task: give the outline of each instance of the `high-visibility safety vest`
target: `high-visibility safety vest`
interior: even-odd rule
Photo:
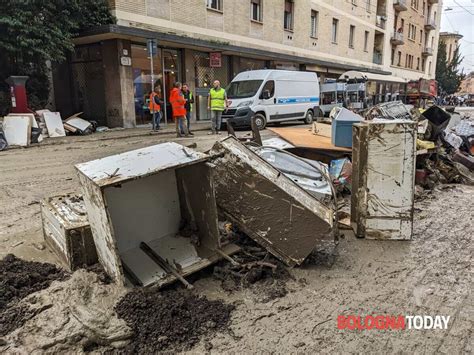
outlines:
[[[211,109],[213,111],[224,111],[225,109],[225,89],[221,88],[217,90],[216,91],[213,87],[210,91]]]
[[[177,88],[175,88],[171,91],[170,95],[170,99],[169,100],[172,107],[173,117],[177,117],[186,116],[186,111],[185,107],[186,101],[183,95],[181,90]]]
[[[159,95],[155,92],[153,92],[150,94],[149,101],[149,105],[148,107],[151,113],[155,112],[159,112],[161,110],[161,106],[155,102],[155,97]]]

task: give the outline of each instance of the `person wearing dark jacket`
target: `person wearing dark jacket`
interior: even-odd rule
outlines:
[[[193,135],[193,134],[190,130],[190,121],[192,109],[192,105],[194,102],[194,98],[193,94],[189,89],[189,87],[185,82],[182,86],[182,92],[184,97],[186,101],[185,107],[186,109],[186,118],[189,135]],[[185,133],[184,132],[181,128],[183,134]]]

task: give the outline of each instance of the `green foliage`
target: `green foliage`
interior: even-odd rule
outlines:
[[[446,44],[440,41],[438,49],[438,54],[436,68],[436,79],[443,93],[449,95],[456,93],[461,83],[465,76],[464,73],[459,71],[459,66],[463,59],[460,54],[458,46],[454,51],[452,60],[448,63],[446,48]]]
[[[47,61],[58,62],[65,60],[67,53],[73,49],[72,38],[83,31],[100,25],[114,23],[116,19],[110,14],[106,0],[0,0],[0,91],[4,91],[0,95],[0,114],[5,114],[4,97],[8,87],[4,81],[9,75],[27,75],[31,77],[27,84],[27,89],[30,103],[33,108],[44,105],[48,96]]]

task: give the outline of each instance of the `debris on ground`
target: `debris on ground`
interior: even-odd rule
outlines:
[[[111,349],[124,347],[133,334],[123,320],[119,319],[113,309],[114,305],[126,293],[125,289],[113,284],[104,284],[95,273],[80,269],[73,273],[70,278],[64,281],[52,283],[49,288],[42,290],[30,295],[19,302],[12,308],[7,308],[6,312],[2,319],[8,320],[9,333],[2,338],[3,342],[0,346],[0,353],[33,353],[37,352],[60,353],[79,353],[97,346]],[[14,327],[19,325],[18,329],[11,331]]]
[[[4,134],[6,140],[9,146],[17,146],[26,147],[30,144],[31,138],[31,134],[32,126],[30,117],[26,116],[7,116],[3,118],[3,123],[2,127]]]
[[[410,240],[412,235],[414,196],[414,173],[416,161],[416,123],[410,120],[387,120],[383,121],[373,120],[354,125],[353,164],[352,180],[353,184],[351,206],[351,221],[354,226],[354,231],[357,237],[373,239],[387,239]]]
[[[27,261],[18,258],[11,254],[7,254],[0,262],[0,310],[3,310],[10,302],[22,299],[30,294],[46,288],[55,280],[64,280],[69,277],[68,273],[52,264],[46,263]]]
[[[94,264],[98,261],[97,254],[87,214],[82,195],[69,193],[50,197],[41,201],[41,216],[43,227],[44,240],[46,244],[69,270],[73,271],[78,268]]]
[[[99,260],[107,273],[119,284],[124,285],[128,282],[136,286],[161,286],[179,280],[188,287],[193,288],[184,277],[201,269],[238,250],[236,246],[230,244],[222,245],[219,240],[217,210],[214,189],[214,176],[208,163],[209,156],[205,154],[185,147],[174,142],[168,142],[111,156],[76,165],[82,187],[85,204],[89,220]],[[117,189],[119,183],[121,188]]]
[[[233,227],[231,227],[233,235],[232,241],[242,249],[232,256],[233,262],[225,262],[223,261],[214,267],[213,276],[217,279],[221,281],[221,286],[225,291],[230,293],[244,289],[250,289],[258,302],[265,303],[277,298],[284,297],[288,292],[286,284],[292,277],[283,263],[274,257],[261,246]]]
[[[219,211],[225,218],[235,224],[243,232],[289,266],[300,265],[321,239],[334,239],[334,209],[312,196],[294,181],[272,165],[268,163],[248,147],[237,140],[232,135],[220,141],[216,142],[211,151],[214,166],[213,173],[219,177],[214,183],[216,195],[216,200]]]
[[[235,307],[218,300],[209,300],[202,296],[198,296],[186,290],[169,290],[159,291],[155,288],[150,289],[138,288],[127,293],[115,306],[115,310],[120,318],[124,320],[134,333],[130,343],[120,351],[128,353],[153,353],[166,351],[173,352],[188,350],[194,345],[199,342],[202,337],[218,332],[225,332],[229,325],[232,312]]]

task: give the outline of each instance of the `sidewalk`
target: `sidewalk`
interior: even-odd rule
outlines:
[[[168,123],[167,126],[161,125],[163,127],[158,131],[152,131],[152,127],[151,124],[140,125],[134,128],[113,128],[103,132],[96,132],[89,135],[77,136],[70,136],[55,138],[46,138],[40,143],[36,144],[32,144],[27,148],[51,145],[68,144],[82,142],[90,142],[106,140],[111,140],[123,138],[146,136],[157,136],[175,134],[175,124],[174,123]],[[192,131],[203,131],[212,129],[210,121],[203,121],[201,122],[192,122],[191,125]],[[9,150],[22,147],[9,147]]]

